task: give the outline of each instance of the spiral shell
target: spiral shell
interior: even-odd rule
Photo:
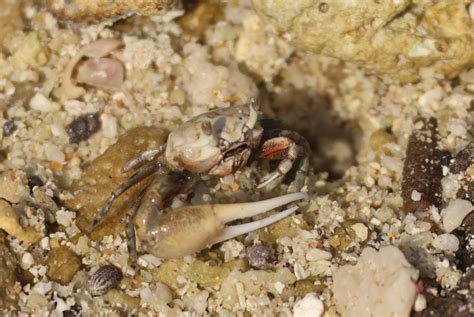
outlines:
[[[92,274],[87,283],[86,287],[88,292],[93,296],[98,296],[103,295],[109,291],[110,289],[115,287],[119,284],[123,277],[123,275],[120,269],[113,265],[105,265]]]

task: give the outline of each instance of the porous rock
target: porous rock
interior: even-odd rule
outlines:
[[[333,291],[337,310],[343,317],[360,316],[408,316],[411,310],[416,297],[416,284],[418,277],[418,271],[409,264],[400,250],[393,246],[386,246],[377,251],[369,247],[364,249],[356,265],[344,265],[335,272],[334,277]]]
[[[48,269],[47,275],[50,280],[57,282],[61,284],[66,285],[72,280],[75,275],[79,270],[82,262],[81,258],[66,246],[61,246],[52,249],[49,253],[46,261],[46,265]]]
[[[143,151],[160,145],[164,143],[167,135],[165,131],[161,129],[148,127],[141,127],[129,131],[122,135],[115,144],[111,146],[99,157],[94,160],[85,170],[81,178],[73,184],[71,190],[74,197],[66,202],[67,208],[77,211],[76,223],[80,229],[84,231],[91,223],[93,219],[114,189],[115,189],[129,177],[134,172],[122,173],[121,170],[125,163],[129,161],[139,153]],[[124,232],[122,220],[135,197],[146,185],[148,181],[144,180],[127,191],[115,201],[108,215],[96,228],[91,234],[91,238],[95,240],[101,239],[104,236]]]
[[[282,0],[276,1],[253,0],[255,8],[263,18],[274,23],[279,29],[290,33],[298,46],[316,53],[334,57],[357,64],[388,79],[403,82],[411,82],[420,79],[420,69],[431,68],[436,72],[451,77],[474,64],[474,26],[469,15],[468,1],[460,0],[447,2],[402,0],[398,1],[374,1],[370,0],[354,1],[320,1],[308,0],[286,1]]]
[[[6,200],[0,199],[0,229],[5,231],[10,235],[22,241],[29,243],[33,243],[37,241],[43,237],[42,233],[34,230],[32,227],[24,228],[21,225],[14,209]]]
[[[164,13],[178,1],[174,0],[119,0],[115,1],[103,0],[75,0],[71,1],[53,0],[48,0],[47,4],[50,10],[61,20],[71,20],[77,22],[97,22],[110,19],[118,19],[133,14],[148,15],[155,15]]]
[[[7,309],[16,308],[18,299],[18,295],[15,291],[14,286],[16,282],[15,273],[17,266],[16,260],[14,255],[10,251],[7,244],[6,238],[4,233],[0,231],[0,281],[2,281],[0,284],[0,312]]]

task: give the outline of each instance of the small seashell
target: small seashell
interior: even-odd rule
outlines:
[[[105,265],[92,274],[87,283],[87,289],[89,293],[93,296],[98,296],[103,295],[109,291],[112,288],[116,287],[122,279],[123,275],[120,269],[113,265]]]

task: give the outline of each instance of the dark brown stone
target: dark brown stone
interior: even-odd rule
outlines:
[[[439,206],[440,201],[441,189],[442,168],[440,152],[437,147],[439,138],[437,130],[437,121],[433,118],[421,120],[422,124],[421,128],[413,131],[409,138],[403,170],[402,188],[402,196],[404,203],[404,211],[410,213],[418,211],[425,211],[432,205]],[[421,199],[417,201],[412,200],[412,192],[414,191],[421,193]]]

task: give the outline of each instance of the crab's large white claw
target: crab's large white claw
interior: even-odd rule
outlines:
[[[297,192],[261,201],[256,202],[232,204],[225,204],[215,205],[214,208],[216,214],[223,224],[230,222],[237,219],[241,219],[255,216],[256,215],[264,213],[275,208],[283,206],[292,202],[308,198],[307,194],[303,192]]]
[[[288,209],[260,220],[240,225],[230,226],[224,226],[233,220],[251,217],[308,197],[307,193],[299,192],[257,202],[231,204],[201,205],[187,206],[170,210],[161,217],[144,217],[142,225],[149,230],[138,230],[137,235],[141,242],[143,248],[156,256],[166,258],[176,258],[197,252],[205,247],[272,224],[286,217],[296,210],[297,206]]]
[[[260,229],[279,221],[285,218],[294,212],[300,207],[295,206],[263,219],[239,225],[227,226],[215,240],[213,244],[228,240],[238,236],[244,234]]]

